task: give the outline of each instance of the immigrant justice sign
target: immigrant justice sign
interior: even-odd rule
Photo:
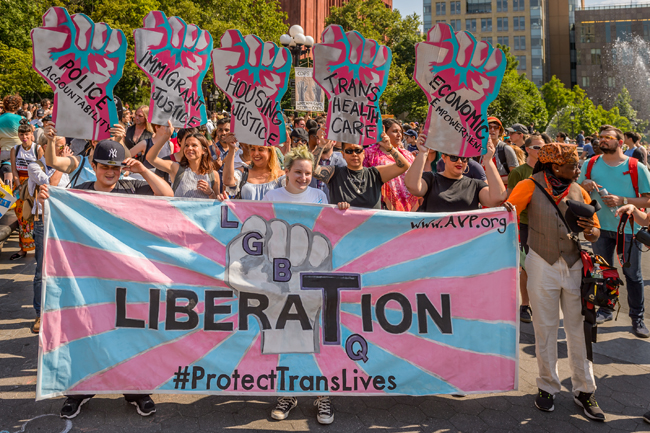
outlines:
[[[513,213],[493,209],[453,214],[418,214],[356,209],[341,211],[333,206],[239,201],[231,202],[166,198],[144,198],[52,188],[46,211],[43,308],[39,358],[37,399],[69,394],[127,393],[131,392],[284,395],[311,394],[388,395],[420,395],[509,391],[517,387],[517,281],[518,267],[517,228]]]

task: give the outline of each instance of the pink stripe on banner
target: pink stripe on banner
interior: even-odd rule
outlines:
[[[236,335],[232,332],[217,332],[198,330],[178,340],[161,345],[134,357],[104,372],[83,381],[76,385],[71,391],[86,392],[109,390],[138,391],[153,390],[168,382],[178,370],[179,366],[188,366],[204,356],[227,338]],[[232,316],[221,322],[233,322],[235,331],[237,328],[237,316]]]
[[[45,274],[49,277],[69,277],[74,278],[89,277],[137,282],[146,282],[162,284],[180,284],[213,287],[227,287],[223,281],[177,266],[161,263],[146,259],[94,248],[71,242],[48,238],[45,265]]]
[[[367,273],[383,268],[389,265],[402,263],[444,250],[471,240],[494,229],[490,228],[470,229],[460,230],[451,226],[447,228],[427,229],[415,229],[385,243],[375,249],[368,252],[351,262],[337,269],[337,271],[344,272]],[[435,236],[427,236],[427,233],[435,234]],[[459,218],[453,215],[448,218]]]
[[[477,391],[497,391],[514,389],[516,361],[498,356],[470,352],[442,345],[426,339],[416,337],[407,333],[394,335],[377,329],[372,335],[372,338],[368,338],[369,334],[365,334],[370,342],[407,361],[434,374],[464,392]],[[341,322],[353,332],[363,334],[362,319],[347,313],[341,313]]]
[[[229,200],[224,202],[229,208],[232,213],[243,223],[252,216],[258,216],[268,221],[275,218],[275,212],[273,207],[273,203],[269,202],[241,201],[243,202],[231,201]]]
[[[340,345],[327,345],[321,344],[320,349],[320,353],[316,353],[314,356],[323,375],[330,378],[336,375],[340,380],[341,388],[337,391],[331,392],[343,392],[342,385],[342,370],[347,369],[347,381],[348,385],[352,385],[354,376],[359,377],[357,392],[380,394],[384,394],[384,391],[375,389],[371,381],[368,381],[369,376],[363,371],[363,362],[356,363],[349,358],[345,352],[345,348]],[[364,387],[363,380],[368,384],[368,389]],[[354,373],[355,368],[359,373]]]
[[[341,211],[337,208],[326,207],[322,210],[313,227],[313,232],[319,232],[329,238],[333,247],[345,236],[357,228],[371,217],[374,213],[368,210],[363,210],[349,209],[345,211]]]
[[[237,369],[240,375],[250,374],[254,377],[259,377],[262,375],[269,375],[272,370],[276,370],[279,360],[279,355],[275,354],[262,354],[261,343],[262,333],[258,334],[253,343],[238,365]],[[262,385],[267,386],[266,390],[259,388],[257,381],[253,386],[252,391],[262,392],[273,392],[276,390],[271,390],[267,379]]]
[[[85,306],[52,311],[43,313],[42,317],[43,349],[46,353],[70,342],[114,330],[116,321],[116,308],[114,303]],[[135,319],[144,320],[148,328],[149,308],[149,303],[127,303],[126,317]],[[158,323],[162,323],[166,315],[166,301],[161,301],[159,308]],[[200,301],[194,309],[199,314],[204,313],[204,303]],[[215,305],[229,301],[228,299],[216,300]],[[183,314],[177,314],[176,319],[182,318]],[[179,307],[184,304],[182,302],[178,302]]]
[[[199,227],[185,216],[185,214],[166,200],[148,200],[144,201],[140,198],[123,197],[115,196],[108,200],[103,196],[80,190],[69,190],[73,194],[82,195],[85,200],[106,211],[137,226],[142,229],[167,241],[187,248],[222,265],[225,265],[225,246]],[[215,204],[215,216],[218,208]]]
[[[413,306],[417,305],[416,298],[417,293],[425,293],[433,305],[441,311],[441,303],[440,294],[449,292],[454,317],[490,321],[503,321],[516,322],[518,295],[511,289],[517,277],[518,268],[507,268],[492,273],[463,278],[437,278],[409,281],[384,286],[370,287],[364,287],[363,293],[373,293],[372,300],[373,306],[379,297],[385,293],[394,292],[400,293],[407,297]],[[360,305],[362,291],[342,290],[341,295],[341,303],[346,303]],[[392,303],[388,303],[386,308],[391,308]]]

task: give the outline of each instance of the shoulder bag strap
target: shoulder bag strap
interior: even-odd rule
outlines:
[[[86,157],[80,155],[81,161],[77,168],[77,169],[74,174],[66,188],[68,188],[76,186],[76,182],[78,179],[83,169],[86,159]]]
[[[233,198],[237,199],[241,199],[241,191],[242,187],[246,184],[248,178],[249,172],[248,167],[244,167],[244,172],[243,170],[242,176],[238,185],[238,190],[236,196]]]
[[[501,145],[503,146],[498,146],[497,151],[498,156],[501,163],[504,169],[509,176],[510,173],[510,169],[508,165],[507,158],[505,150],[505,145]]]
[[[172,190],[175,192],[178,187],[186,169],[187,168],[179,164],[179,167],[175,176],[172,186]]]
[[[591,173],[596,161],[600,158],[601,155],[597,155],[590,158],[587,166],[587,170],[585,176],[586,179],[590,179],[591,181]]]

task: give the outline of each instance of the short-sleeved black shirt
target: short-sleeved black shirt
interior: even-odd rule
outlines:
[[[153,191],[146,181],[136,180],[118,180],[118,182],[110,192],[113,193],[142,195],[154,195]],[[87,190],[95,191],[94,185],[95,181],[90,181],[76,186],[74,189]]]
[[[380,174],[376,167],[365,167],[361,170],[357,171],[348,169],[348,167],[339,167],[337,166],[328,184],[330,192],[331,203],[348,202],[351,206],[363,208],[376,209],[381,209],[381,188],[383,184]]]
[[[428,187],[424,205],[424,212],[455,212],[475,210],[479,208],[479,194],[482,189],[489,186],[486,182],[464,176],[459,179],[451,179],[446,177],[439,173],[424,172],[422,177]]]

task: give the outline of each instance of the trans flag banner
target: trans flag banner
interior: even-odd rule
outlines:
[[[419,395],[498,392],[516,389],[518,365],[518,257],[516,216],[500,208],[453,214],[406,213],[360,209],[339,210],[335,206],[239,201],[218,201],[132,196],[52,188],[46,207],[43,309],[38,371],[37,399],[73,394],[132,393],[181,393],[283,395]]]

